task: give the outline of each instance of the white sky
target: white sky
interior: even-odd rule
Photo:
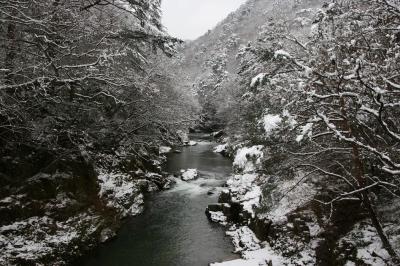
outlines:
[[[247,0],[162,0],[163,23],[167,30],[172,36],[181,38],[185,40],[193,40],[207,32],[208,30],[213,28],[217,23],[221,21],[230,13],[238,8],[243,3]]]

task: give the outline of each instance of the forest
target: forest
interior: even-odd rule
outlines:
[[[228,266],[243,265],[319,265],[323,266],[400,265],[400,2],[395,0],[250,0],[197,40],[185,41],[170,35],[162,23],[161,0],[0,0],[0,265],[200,265]],[[141,236],[137,244],[152,242],[152,250],[111,254],[122,236],[130,222],[132,232]],[[163,209],[168,209],[183,224],[193,223],[188,231],[178,226],[184,237],[179,237],[168,222],[171,215]],[[159,227],[169,231],[174,244],[156,245]],[[170,245],[186,246],[172,257],[171,262],[162,251]],[[99,259],[90,264],[96,250],[114,263]],[[214,247],[221,255],[203,254],[207,246]],[[216,230],[202,242],[203,230]],[[175,243],[186,237],[191,244]],[[154,230],[153,235],[141,235],[147,230]],[[222,244],[225,233],[231,240]],[[140,249],[133,243],[131,249]]]

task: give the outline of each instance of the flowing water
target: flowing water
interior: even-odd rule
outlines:
[[[103,245],[88,255],[77,265],[82,266],[195,266],[205,266],[212,262],[227,260],[237,258],[231,252],[233,248],[229,239],[224,233],[224,228],[216,224],[210,223],[205,216],[204,211],[208,204],[217,202],[217,192],[231,172],[231,161],[218,154],[213,153],[212,149],[216,144],[197,135],[198,146],[182,148],[182,154],[170,154],[164,170],[173,174],[181,169],[196,168],[200,174],[200,178],[194,181],[186,182],[178,180],[175,186],[170,190],[147,196],[144,213],[129,220],[119,232],[117,237],[112,241]],[[210,191],[214,191],[214,195],[208,195]]]

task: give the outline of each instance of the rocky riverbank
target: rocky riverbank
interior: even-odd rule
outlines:
[[[290,179],[262,173],[263,163],[268,156],[268,149],[262,146],[245,147],[241,144],[235,147],[226,144],[216,147],[215,151],[234,154],[234,168],[237,174],[231,176],[219,197],[219,203],[207,206],[206,214],[209,219],[227,227],[227,235],[231,236],[235,248],[235,252],[241,254],[242,259],[212,264],[213,266],[248,265],[364,265],[394,265],[388,253],[384,248],[375,230],[367,218],[366,213],[361,212],[357,202],[338,205],[333,209],[327,208],[319,202],[326,194],[320,189],[316,177],[305,178],[301,172],[297,173],[295,178]],[[392,243],[400,249],[400,228],[397,213],[400,205],[387,207],[380,206],[381,214],[385,220],[385,230],[389,233]]]
[[[1,162],[2,170],[2,186],[0,190],[0,265],[66,265],[76,258],[97,245],[114,237],[124,218],[139,214],[142,210],[144,193],[157,191],[169,186],[169,179],[161,170],[160,166],[163,156],[155,153],[142,154],[142,160],[123,160],[109,156],[91,156],[84,153],[64,156],[60,159],[47,151],[38,151],[33,149],[28,152],[18,151],[18,157],[4,157]],[[122,162],[130,167],[120,167]],[[90,158],[99,158],[96,162]]]

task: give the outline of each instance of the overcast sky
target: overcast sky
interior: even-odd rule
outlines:
[[[163,22],[169,33],[174,36],[186,40],[188,39],[193,40],[207,32],[207,30],[212,29],[218,22],[222,20],[230,13],[238,8],[243,3],[247,0],[162,0]]]

